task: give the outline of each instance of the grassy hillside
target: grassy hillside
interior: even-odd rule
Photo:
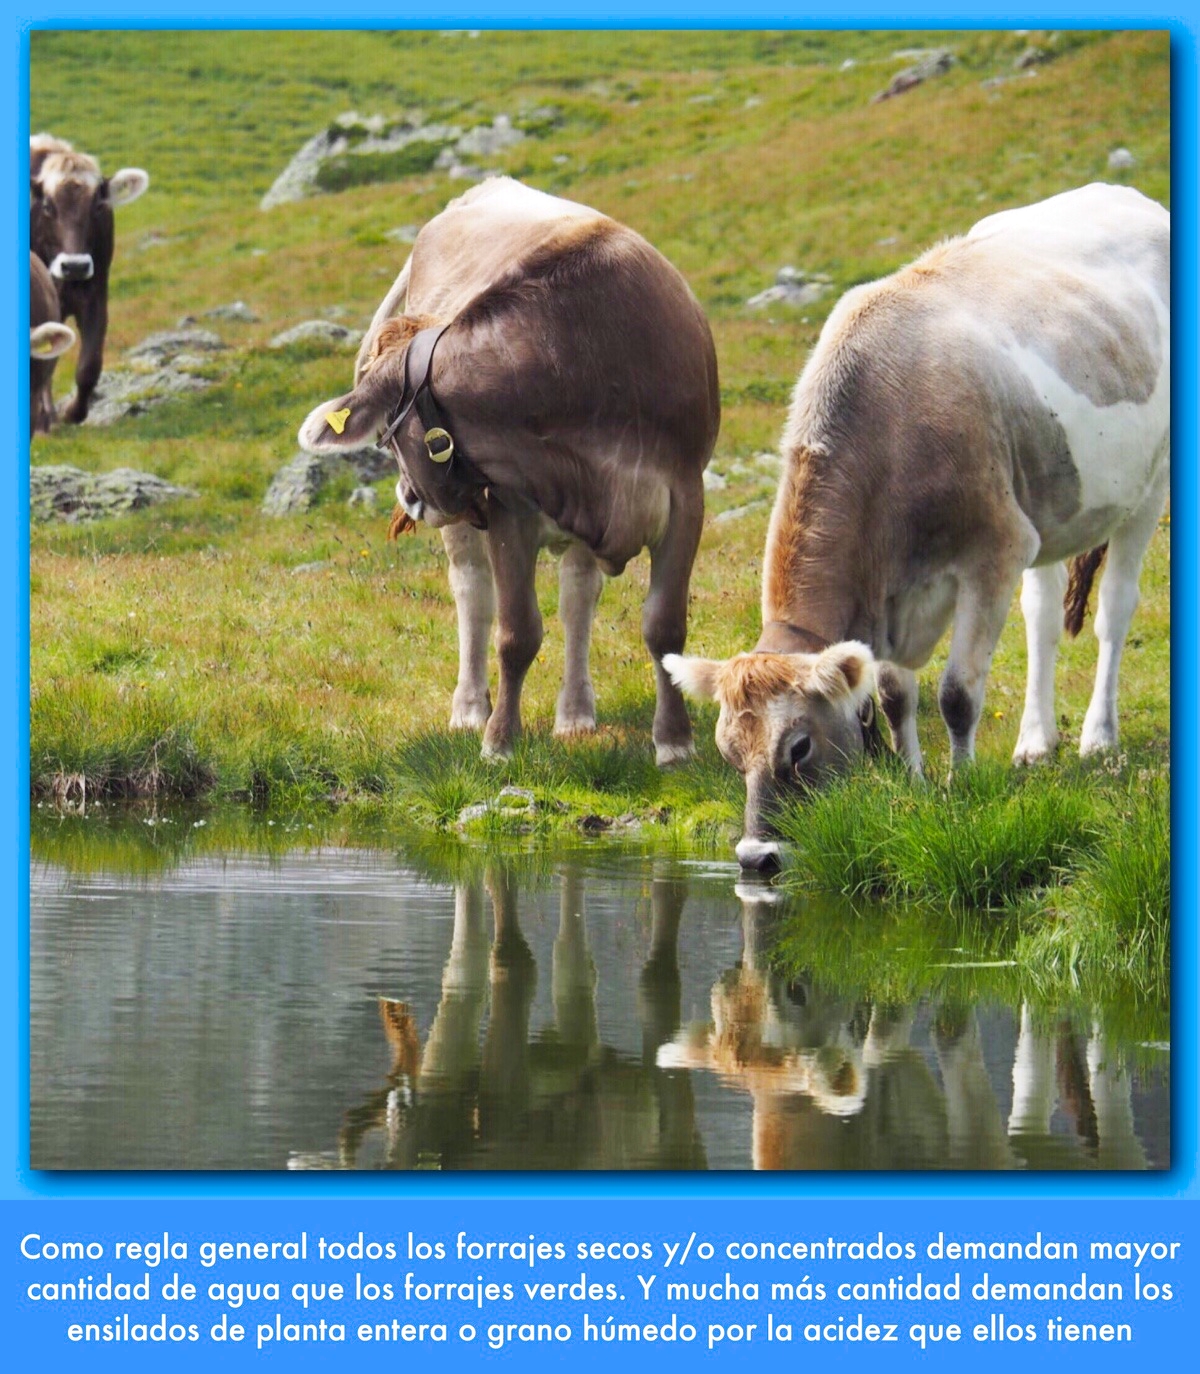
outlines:
[[[151,191],[119,213],[108,357],[184,317],[241,298],[262,323],[213,325],[235,349],[214,363],[215,387],[105,428],[60,429],[34,443],[31,462],[146,469],[198,490],[199,498],[93,525],[35,527],[31,535],[32,783],[39,796],[142,792],[247,798],[267,807],[330,798],[439,822],[512,780],[579,815],[667,817],[678,835],[720,835],[737,822],[741,786],[714,754],[711,715],[699,719],[700,760],[664,779],[651,765],[652,676],[638,633],[646,560],[604,590],[592,651],[601,727],[597,740],[569,750],[548,739],[561,660],[553,561],[541,573],[548,638],[524,692],[528,740],[511,765],[483,767],[474,741],[444,734],[455,670],[453,608],[436,533],[384,543],[391,483],[380,483],[379,513],[346,508],[350,479],[332,486],[308,516],[274,521],[258,510],[271,473],[295,452],[295,430],[312,405],[349,384],[351,354],[262,348],[275,332],[338,306],[343,322],[362,328],[408,252],[387,231],[424,222],[465,185],[430,171],[260,212],[259,200],[300,145],[347,110],[396,116],[410,109],[464,126],[552,109],[552,121],[486,164],[600,208],[637,228],[684,271],[714,322],[725,406],[709,514],[750,506],[742,518],[707,525],[694,580],[690,646],[724,655],[757,638],[760,556],[775,476],[756,457],[776,446],[789,390],[829,308],[849,285],[883,274],[984,214],[1106,177],[1108,152],[1123,145],[1138,159],[1122,179],[1169,205],[1169,69],[1167,36],[1153,33],[522,33],[518,34],[41,32],[32,35],[31,128],[51,130],[98,156],[107,172],[132,163],[151,171]],[[1165,770],[1169,737],[1167,529],[1153,543],[1123,677],[1123,722],[1130,769]],[[998,654],[980,744],[983,756],[1003,760],[1013,748],[1023,687],[1024,645],[1015,613]],[[812,308],[749,311],[743,303],[787,265],[830,276],[834,289]],[[1096,655],[1088,632],[1066,648],[1060,677],[1067,746],[1077,737]],[[871,103],[916,49],[952,48],[952,70],[893,100]],[[945,770],[945,735],[927,689],[920,723],[933,774]],[[1050,59],[1020,72],[1013,62],[1032,43]],[[71,358],[59,367],[58,392],[70,386]]]

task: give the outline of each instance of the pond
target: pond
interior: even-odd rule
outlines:
[[[328,846],[264,854],[192,855],[150,871],[55,860],[53,845],[36,845],[31,874],[30,1152],[36,1170],[627,1170],[1162,1169],[1169,1164],[1169,1048],[1113,1009],[1030,1001],[1015,990],[1011,972],[952,947],[930,965],[927,988],[883,1000],[855,981],[855,968],[779,971],[770,958],[780,929],[848,919],[838,908],[801,907],[764,885],[743,884],[735,864],[584,848],[552,857],[474,854],[444,869],[401,852]]]

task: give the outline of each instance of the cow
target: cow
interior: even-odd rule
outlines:
[[[97,161],[50,134],[40,133],[30,138],[31,217],[30,248],[48,268],[58,290],[62,319],[75,318],[82,342],[75,377],[75,391],[62,416],[70,423],[83,423],[102,368],[107,319],[108,277],[114,249],[113,208],[135,201],[149,186],[149,174],[138,168],[122,168],[109,179],[102,176]]]
[[[591,626],[603,574],[615,576],[646,546],[652,566],[641,628],[656,669],[657,697],[653,736],[658,764],[671,764],[692,754],[692,730],[682,697],[661,666],[664,655],[680,652],[685,639],[688,586],[703,519],[703,473],[714,447],[720,417],[716,355],[706,318],[680,273],[640,236],[602,213],[497,177],[455,199],[420,231],[409,259],[377,312],[360,350],[353,391],[315,407],[300,429],[300,446],[313,453],[340,453],[370,444],[384,431],[400,466],[398,526],[421,520],[442,528],[458,619],[460,662],[450,728],[483,728],[483,756],[507,757],[519,732],[521,683],[543,640],[533,575],[540,546],[565,546],[560,580],[566,663],[554,731],[562,737],[595,728],[594,693],[587,666]],[[488,693],[486,640],[498,605],[499,689],[494,711]]]
[[[784,467],[767,535],[762,596],[763,629],[755,650],[724,661],[670,656],[663,666],[687,693],[720,702],[717,747],[746,780],[745,831],[736,851],[745,868],[774,868],[782,858],[768,818],[775,803],[845,768],[871,746],[875,688],[896,749],[919,775],[915,677],[952,621],[954,627],[938,700],[950,736],[952,769],[971,760],[989,666],[1018,582],[1028,642],[1028,683],[1014,761],[1042,760],[1055,748],[1054,665],[1060,631],[1079,632],[1092,580],[1107,548],[1095,627],[1100,649],[1094,690],[1081,731],[1081,755],[1116,747],[1118,664],[1137,598],[1141,561],[1164,507],[1169,481],[1170,363],[1169,214],[1131,188],[1095,184],[983,219],[964,236],[944,242],[889,278],[851,290],[835,307],[797,384],[783,438]]]
[[[51,384],[58,357],[74,345],[76,335],[70,327],[61,323],[58,298],[53,281],[44,263],[31,251],[30,261],[30,436],[39,431],[48,433],[54,418]]]

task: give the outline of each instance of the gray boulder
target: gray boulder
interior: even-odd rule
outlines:
[[[829,289],[831,284],[829,278],[818,274],[806,274],[791,266],[780,269],[777,274],[775,284],[747,300],[747,307],[756,309],[776,304],[803,306],[811,304],[820,299]]]
[[[327,474],[322,458],[301,452],[279,470],[271,482],[261,507],[263,514],[278,517],[306,512],[326,482]]]
[[[341,348],[357,348],[363,336],[362,331],[353,330],[328,320],[318,319],[303,322],[273,337],[267,347],[278,349],[304,343],[318,343]]]
[[[1130,170],[1136,166],[1137,160],[1130,150],[1122,146],[1110,152],[1107,162],[1110,171],[1123,171]]]
[[[887,88],[872,97],[872,103],[878,103],[904,93],[925,81],[949,72],[954,60],[954,54],[948,49],[937,49],[922,53],[906,53],[905,56],[916,56],[918,60],[895,75]]]
[[[174,499],[194,497],[198,494],[193,490],[175,485],[156,475],[128,468],[121,468],[102,473],[88,473],[67,465],[44,465],[30,468],[30,518],[36,522],[60,521],[75,523],[115,516]]]
[[[221,338],[212,331],[199,328],[184,327],[152,334],[127,351],[126,356],[132,361],[158,366],[170,363],[180,355],[187,353],[192,355],[218,352],[228,347]]]

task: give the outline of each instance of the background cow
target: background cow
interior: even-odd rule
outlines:
[[[58,358],[75,343],[75,334],[71,328],[61,323],[57,293],[47,268],[36,255],[30,252],[30,434],[49,431],[54,417],[51,383]]]
[[[376,440],[426,374],[406,376],[410,343],[445,325],[429,368],[430,390],[453,433],[454,457],[440,464],[425,446],[426,423],[414,408],[395,436],[401,474],[396,493],[409,517],[443,526],[459,626],[460,667],[450,726],[482,727],[484,755],[507,755],[520,728],[519,699],[523,678],[543,639],[533,579],[539,547],[566,544],[561,577],[566,666],[554,727],[560,735],[595,728],[594,695],[587,667],[591,625],[603,573],[615,575],[646,546],[651,550],[651,581],[643,613],[643,635],[656,665],[658,698],[653,731],[658,763],[674,762],[692,753],[691,727],[680,693],[660,666],[663,655],[680,652],[685,638],[688,585],[703,518],[702,472],[712,453],[720,418],[715,350],[705,316],[680,274],[639,235],[595,211],[498,177],[470,190],[424,227],[401,274],[378,311],[360,353],[355,390],[314,409],[300,430],[300,445],[314,453],[352,450]],[[494,712],[487,691],[487,638],[498,601],[500,681]]]
[[[1133,189],[1093,185],[986,219],[888,279],[850,291],[834,309],[796,388],[784,437],[785,467],[768,532],[762,600],[763,631],[755,652],[725,661],[666,659],[667,670],[687,691],[722,703],[716,737],[722,753],[747,779],[746,831],[737,851],[742,864],[759,868],[779,860],[765,814],[782,791],[839,770],[865,747],[858,712],[868,710],[876,658],[880,699],[897,751],[920,773],[914,670],[924,666],[951,620],[954,628],[939,697],[955,765],[971,759],[988,670],[1018,582],[1028,641],[1028,683],[1015,760],[1043,758],[1057,744],[1053,666],[1063,620],[1076,632],[1105,543],[1108,553],[1095,625],[1100,648],[1095,686],[1080,738],[1084,756],[1117,745],[1117,667],[1138,596],[1140,565],[1166,499],[1169,479],[1170,365],[1169,214]],[[1075,564],[1069,589],[1066,560],[1089,553]]]
[[[44,133],[30,137],[31,210],[30,249],[47,265],[58,289],[62,319],[72,317],[77,321],[82,342],[75,378],[75,393],[62,415],[73,424],[84,421],[101,371],[107,320],[108,277],[114,249],[113,208],[136,200],[149,186],[149,175],[141,169],[125,168],[104,179],[94,158],[75,151],[69,143]]]

